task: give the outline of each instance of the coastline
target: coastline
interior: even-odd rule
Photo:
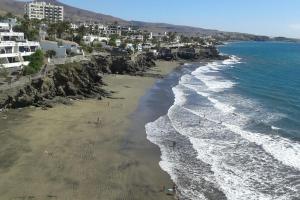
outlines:
[[[145,77],[121,75],[104,75],[104,82],[108,85],[104,88],[115,92],[111,99],[97,100],[85,100],[75,101],[71,106],[59,105],[45,111],[40,108],[29,108],[14,110],[7,113],[1,113],[2,117],[0,123],[3,128],[1,132],[0,177],[0,199],[29,198],[43,199],[47,198],[66,199],[116,199],[120,198],[131,199],[173,199],[160,191],[163,186],[173,186],[169,176],[160,169],[158,163],[160,153],[156,146],[147,141],[146,134],[136,138],[136,143],[144,142],[147,146],[142,152],[137,148],[126,148],[123,141],[127,142],[127,131],[131,125],[135,123],[129,116],[136,110],[140,99],[151,87],[157,79],[152,77]],[[157,63],[158,66],[150,70],[153,74],[166,75],[179,66],[179,62],[162,62]]]

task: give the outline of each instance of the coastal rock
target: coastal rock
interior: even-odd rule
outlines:
[[[160,49],[158,58],[160,59],[167,60],[181,59],[189,61],[193,61],[206,59],[223,60],[229,58],[226,56],[220,55],[219,51],[218,50],[215,46],[210,46],[206,47],[182,47],[174,49],[170,49],[164,48]]]
[[[155,66],[155,64],[153,60],[147,56],[143,54],[142,54],[135,57],[134,60],[132,60],[123,56],[116,56],[112,58],[112,63],[110,69],[112,73],[117,74],[135,74],[139,72],[144,72],[148,69],[154,66]]]
[[[112,73],[110,67],[112,65],[112,61],[111,56],[106,56],[96,55],[92,57],[91,60],[99,69],[97,70],[103,73],[108,73],[108,74]]]
[[[10,90],[5,97],[6,91],[1,91],[0,100],[0,108],[19,108],[34,105],[32,106],[52,107],[52,103],[61,102],[69,103],[68,101],[62,100],[70,97],[76,99],[91,98],[102,99],[102,97],[110,96],[110,92],[105,91],[102,87],[106,84],[103,82],[101,74],[105,73],[126,74],[136,75],[147,70],[149,68],[155,65],[152,59],[144,55],[137,55],[134,60],[132,58],[123,56],[122,57],[102,56],[97,55],[92,57],[89,61],[84,61],[76,63],[70,63],[62,65],[58,65],[50,72],[46,76],[34,78],[31,82],[27,83],[20,87]]]

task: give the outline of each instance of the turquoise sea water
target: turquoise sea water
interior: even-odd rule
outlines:
[[[172,88],[175,103],[169,108],[167,113],[156,120],[146,125],[147,138],[152,142],[160,147],[161,155],[160,167],[169,174],[178,187],[179,194],[182,199],[203,200],[220,200],[224,199],[237,200],[300,200],[300,44],[293,43],[249,42],[229,43],[219,48],[221,52],[231,56],[229,60],[212,62],[205,64],[187,64],[184,69],[177,85]],[[171,146],[175,140],[176,147]]]
[[[244,96],[255,100],[260,103],[262,107],[273,113],[281,114],[283,116],[278,119],[270,123],[275,127],[280,128],[278,132],[282,134],[285,137],[289,137],[293,139],[300,140],[300,43],[258,42],[242,42],[240,43],[232,43],[222,47],[219,49],[224,53],[240,57],[242,62],[224,71],[225,74],[236,83],[235,92],[239,93]]]

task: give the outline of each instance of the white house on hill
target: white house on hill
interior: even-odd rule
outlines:
[[[30,63],[25,58],[33,54],[36,50],[40,48],[40,46],[39,42],[25,40],[24,33],[18,32],[13,32],[10,28],[9,24],[7,23],[0,23],[0,67],[9,68],[15,68],[25,66],[26,66]]]

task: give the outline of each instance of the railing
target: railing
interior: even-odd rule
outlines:
[[[28,46],[40,47],[40,46],[39,42],[33,42],[29,41],[23,42],[14,42],[8,41],[10,42],[2,41],[0,43],[0,47],[16,47],[14,46],[23,47],[21,46],[30,47]]]
[[[22,57],[25,56],[29,56],[33,54],[35,52],[20,52],[20,54]]]
[[[27,61],[23,61],[25,62],[18,62],[12,63],[8,63],[0,64],[5,68],[19,67],[28,65],[30,63]]]
[[[0,44],[0,46],[4,47],[7,46],[15,46],[16,42],[10,41],[1,41]]]
[[[18,32],[0,32],[0,36],[8,36],[10,37],[15,36],[23,36],[24,38],[24,33]]]
[[[77,56],[62,58],[54,58],[50,59],[50,62],[48,63],[52,64],[57,65],[69,63],[78,62],[83,61],[88,59],[85,56],[81,55],[77,55]]]

